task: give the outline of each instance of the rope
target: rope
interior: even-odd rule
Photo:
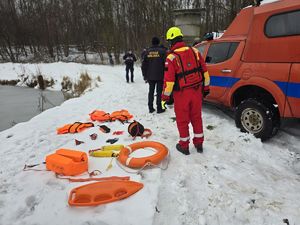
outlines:
[[[40,165],[45,164],[46,164],[46,162],[42,162],[42,163],[27,165],[26,163],[24,166],[23,171],[47,171],[49,170],[41,169],[34,169],[32,168]]]
[[[81,178],[77,178],[65,177],[61,176],[58,174],[56,174],[56,178],[60,179],[67,180],[70,182],[79,182],[96,181],[103,181],[120,180],[130,180],[130,177],[128,176],[121,177],[117,176],[105,177],[97,177]]]

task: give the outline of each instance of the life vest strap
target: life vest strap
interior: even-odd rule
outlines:
[[[181,78],[187,75],[198,72],[202,72],[202,67],[201,66],[196,68],[195,68],[191,70],[186,71],[179,73],[178,73],[175,75],[179,78]]]
[[[197,72],[201,72],[200,73],[202,77],[202,86],[204,86],[205,80],[204,73],[201,67],[201,65],[198,66],[199,61],[198,61],[195,51],[194,52],[193,48],[191,48],[192,51],[195,59],[196,61],[196,63],[199,69],[200,66],[201,70]]]
[[[76,122],[72,124],[68,129],[68,133],[73,133],[77,132],[77,131],[79,127],[82,123],[80,122]],[[76,126],[74,130],[76,132],[71,131],[71,128],[72,130],[74,126]]]

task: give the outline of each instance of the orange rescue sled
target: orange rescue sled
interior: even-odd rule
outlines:
[[[70,192],[68,203],[72,206],[94,206],[98,205],[112,202],[120,200],[126,198],[130,196],[138,191],[143,188],[143,184],[138,182],[128,181],[115,180],[113,181],[103,181],[92,183],[75,188]]]

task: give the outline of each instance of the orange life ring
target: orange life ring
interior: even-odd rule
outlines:
[[[118,161],[125,166],[132,168],[141,168],[147,164],[148,163],[150,163],[156,165],[160,163],[168,154],[168,148],[164,145],[158,142],[148,141],[142,141],[144,142],[139,142],[126,146],[125,146],[121,149],[119,154]],[[151,156],[138,158],[130,157],[130,154],[135,151],[142,148],[147,148],[145,147],[150,147],[155,149],[157,152]]]

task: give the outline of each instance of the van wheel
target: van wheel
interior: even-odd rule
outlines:
[[[268,104],[260,102],[255,99],[247,99],[243,101],[242,100],[241,104],[236,107],[235,116],[235,122],[237,127],[241,129],[242,132],[252,133],[255,137],[259,138],[263,141],[268,139],[274,135],[275,135],[278,129],[279,125],[279,117],[277,111],[278,111],[272,104]]]

